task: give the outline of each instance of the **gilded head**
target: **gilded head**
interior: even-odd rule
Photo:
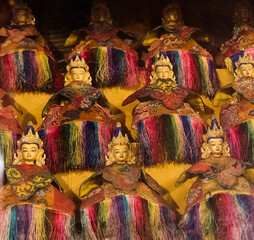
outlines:
[[[254,61],[251,55],[249,55],[245,52],[243,57],[240,56],[238,61],[237,61],[235,65],[236,65],[236,69],[234,74],[235,76],[235,81],[239,80],[241,78],[254,78]]]
[[[121,129],[121,125],[118,121],[115,135],[110,143],[109,142],[108,148],[108,152],[106,158],[106,165],[110,165],[115,163],[120,164],[134,164],[135,162],[135,158],[127,135],[123,135]]]
[[[93,84],[92,83],[92,80],[89,71],[89,67],[86,63],[84,59],[78,54],[71,59],[71,60],[69,64],[66,68],[67,68],[67,72],[65,78],[65,85],[67,85],[73,81],[78,81],[83,82],[89,85]]]
[[[178,3],[171,3],[164,7],[164,8],[162,12],[162,25],[166,27],[168,26],[175,25],[177,23],[182,22],[182,16],[181,9]]]
[[[18,25],[20,26],[30,24],[35,24],[35,19],[32,13],[32,11],[26,4],[22,3],[23,4],[15,4],[13,10],[13,23]]]
[[[211,155],[217,157],[219,157],[223,155],[226,156],[230,156],[229,151],[228,145],[226,141],[224,131],[223,133],[222,127],[219,126],[217,121],[216,118],[213,118],[211,123],[211,127],[210,127],[205,135],[203,135],[203,139],[204,141],[201,149],[202,153],[202,158],[205,159],[209,157]]]
[[[165,58],[163,54],[161,52],[160,56],[158,56],[155,62],[152,66],[152,72],[150,77],[151,81],[151,84],[156,83],[156,80],[159,79],[168,79],[175,80],[175,78],[173,70],[173,66],[170,61],[168,57]]]
[[[17,141],[17,143],[18,147],[17,152],[14,156],[14,160],[13,164],[16,165],[24,164],[35,165],[41,166],[45,164],[45,159],[46,157],[44,153],[44,150],[42,149],[43,143],[38,134],[39,133],[35,131],[33,127],[32,122],[29,122],[28,125],[26,132],[22,135],[21,139]]]

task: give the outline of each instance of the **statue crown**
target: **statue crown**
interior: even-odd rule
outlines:
[[[246,64],[251,64],[253,67],[254,69],[254,61],[251,55],[248,55],[245,51],[243,57],[240,56],[238,61],[235,63],[236,69],[234,74],[235,78],[235,81],[239,80],[242,77],[246,77],[242,75],[244,74],[242,74],[240,69],[241,65]]]
[[[129,144],[129,140],[127,134],[123,135],[122,133],[121,124],[122,123],[118,122],[117,121],[115,134],[113,138],[109,144],[109,148],[113,147],[115,145],[125,145]]]
[[[82,68],[86,71],[88,72],[89,71],[89,67],[86,63],[84,59],[85,58],[82,58],[80,54],[78,54],[72,58],[68,66],[67,65],[67,70],[69,70],[69,71],[73,68]]]
[[[239,67],[243,64],[252,64],[254,67],[254,61],[251,55],[248,55],[245,51],[243,57],[240,56],[238,62],[237,60],[236,65],[237,69],[239,69]]]
[[[155,69],[159,66],[168,66],[169,68],[169,69],[173,70],[173,66],[170,61],[167,55],[166,58],[165,58],[163,54],[160,54],[154,64],[154,69],[157,70]]]
[[[23,133],[21,139],[17,141],[18,148],[20,149],[22,146],[22,145],[27,143],[30,144],[35,144],[37,145],[39,149],[41,149],[43,145],[43,143],[39,136],[37,131],[34,130],[33,124],[30,120],[27,125],[27,128],[25,133]]]
[[[211,125],[210,129],[209,127],[207,133],[203,135],[204,142],[208,143],[210,139],[215,138],[221,138],[223,141],[224,143],[224,130],[223,132],[222,127],[220,127],[218,123],[216,118],[214,116],[212,119]]]

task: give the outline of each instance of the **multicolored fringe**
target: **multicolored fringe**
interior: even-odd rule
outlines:
[[[235,158],[241,160],[245,162],[250,162],[248,163],[254,164],[254,120],[250,120],[248,121],[234,126],[226,131],[225,131],[229,148],[230,150],[230,155]]]
[[[100,239],[125,240],[156,240],[175,239],[176,231],[176,227],[169,208],[152,203],[138,196],[132,195],[121,195],[98,203],[81,210],[81,218],[83,239],[95,240]]]
[[[185,163],[190,163],[192,164],[198,161],[200,156],[200,149],[202,145],[204,130],[206,129],[200,120],[185,116],[179,115],[162,115],[147,118],[137,124],[138,135],[138,139],[140,146],[140,151],[142,162],[145,166],[149,166],[154,165],[160,163],[170,162]]]
[[[63,88],[64,84],[62,75],[57,68],[55,61],[48,57],[44,52],[30,51],[19,51],[14,53],[13,53],[0,57],[0,87],[6,91],[12,91],[31,92],[38,91],[42,92],[53,93],[58,91]]]
[[[253,225],[254,221],[254,197],[250,195],[235,195],[225,194],[217,194],[205,201],[197,204],[188,212],[184,214],[179,224],[181,228],[185,233],[187,240],[204,240],[202,239],[216,240],[220,239],[235,240],[244,239],[249,240],[254,239],[254,229]]]
[[[236,54],[226,58],[224,61],[226,65],[226,67],[233,75],[236,68],[236,65],[235,65],[237,61],[238,61],[240,56],[243,57],[245,52],[249,55],[251,55],[254,60],[254,48],[250,48],[245,51],[243,50]]]
[[[33,205],[20,205],[9,208],[0,211],[1,224],[0,227],[0,239],[17,240],[57,240],[55,239],[64,240],[69,240],[74,239],[75,233],[75,221],[73,216],[47,209],[43,208]]]
[[[129,89],[134,89],[138,88],[141,84],[141,80],[139,75],[140,71],[139,67],[137,65],[137,59],[138,57],[136,52],[111,48],[109,47],[99,47],[90,50],[84,51],[80,53],[81,55],[89,66],[89,70],[93,81],[93,86],[98,87],[109,87],[120,86]]]
[[[175,51],[163,51],[161,52],[165,57],[168,56],[171,63],[172,63],[174,72],[176,79],[176,83],[194,91],[200,93],[204,94],[211,98],[214,97],[215,93],[220,89],[220,84],[218,76],[216,71],[215,66],[213,61],[205,57],[190,53],[190,52],[182,50]],[[148,75],[147,77],[149,78],[152,70],[152,65],[155,61],[155,56],[146,60],[147,71]]]
[[[13,133],[8,131],[2,130],[0,130],[0,158],[4,159],[4,161],[5,165],[9,165],[12,163],[14,155],[17,149],[17,140],[21,138],[21,134],[17,133]]]
[[[105,159],[108,149],[108,145],[113,136],[114,130],[111,126],[104,125],[93,121],[80,121],[71,123],[48,129],[38,131],[38,132],[44,143],[44,148],[47,159],[46,163],[52,174],[72,170],[82,169],[83,170],[95,170],[103,168],[105,165]]]

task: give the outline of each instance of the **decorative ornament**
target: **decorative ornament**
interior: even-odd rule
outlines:
[[[42,149],[43,145],[43,143],[39,136],[37,131],[34,130],[33,124],[30,120],[27,125],[27,129],[25,133],[23,133],[21,139],[17,141],[18,148],[20,149],[23,146],[21,145],[27,143],[29,144],[33,144],[31,143],[38,145],[38,148],[41,149]]]
[[[159,55],[158,53],[157,59],[153,65],[152,66],[152,72],[150,77],[151,81],[150,85],[151,84],[154,84],[158,78],[156,72],[157,67],[162,66],[167,66],[169,68],[170,74],[170,79],[174,81],[175,81],[175,78],[173,70],[173,66],[170,61],[167,55],[166,59],[162,53],[160,53]]]
[[[237,81],[241,78],[244,77],[241,71],[240,66],[246,64],[244,65],[251,64],[254,69],[254,61],[251,55],[248,55],[245,51],[243,57],[239,56],[239,60],[235,63],[236,69],[234,74],[235,78],[235,81]],[[254,76],[250,76],[253,77],[254,77]]]

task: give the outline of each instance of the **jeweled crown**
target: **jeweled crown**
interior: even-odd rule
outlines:
[[[219,125],[216,118],[214,117],[212,118],[211,127],[209,127],[207,133],[203,135],[204,142],[208,143],[210,139],[215,138],[219,138],[223,139],[224,142],[224,131],[223,131],[221,126],[219,126]]]
[[[72,58],[68,66],[67,67],[67,71],[69,71],[73,68],[82,68],[86,71],[88,72],[89,71],[89,67],[86,63],[84,59],[84,58],[81,57],[80,54],[78,54]]]
[[[117,122],[116,127],[115,136],[114,134],[113,138],[109,144],[109,149],[115,145],[124,145],[129,144],[129,140],[127,135],[125,134],[124,136],[122,133],[121,127],[121,123],[119,122]]]
[[[22,145],[22,144],[29,143],[27,144],[32,144],[32,143],[37,145],[39,149],[41,149],[43,145],[43,143],[39,136],[37,131],[34,130],[33,124],[30,120],[27,125],[27,128],[25,133],[23,133],[21,139],[18,140],[17,143],[19,150]]]
[[[161,66],[168,66],[172,71],[173,67],[173,66],[170,61],[167,55],[166,59],[163,54],[160,54],[160,55],[157,59],[154,64],[154,68],[156,71],[156,67]]]
[[[245,51],[243,57],[240,56],[238,62],[237,60],[236,65],[237,69],[243,64],[252,64],[254,67],[254,61],[251,55],[248,55]]]

